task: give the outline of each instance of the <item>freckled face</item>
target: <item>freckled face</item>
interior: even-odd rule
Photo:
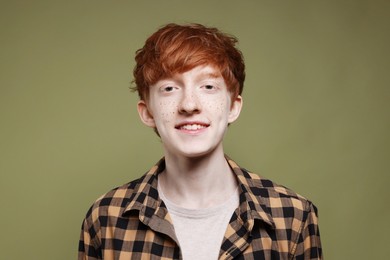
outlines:
[[[164,148],[165,156],[177,156],[194,157],[203,156],[213,152],[223,152],[222,145],[222,140],[228,124],[236,120],[241,110],[241,97],[239,96],[232,102],[230,93],[227,89],[225,82],[219,71],[210,66],[200,66],[184,73],[175,75],[171,78],[161,80],[150,87],[149,98],[148,102],[140,101],[138,105],[138,110],[142,121],[147,125],[151,127],[156,127],[160,135]]]

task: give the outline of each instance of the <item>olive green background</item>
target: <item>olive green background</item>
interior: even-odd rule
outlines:
[[[390,105],[389,76],[390,61],[389,48],[390,1],[301,1],[180,1],[176,0],[154,1],[107,1],[99,0],[77,1],[27,1],[1,1],[0,10],[1,39],[0,44],[0,118],[1,122],[0,145],[0,220],[1,226],[0,259],[75,259],[81,222],[90,205],[96,198],[110,189],[138,177],[150,168],[162,155],[159,140],[152,131],[141,124],[136,113],[137,94],[129,92],[134,53],[151,33],[167,22],[197,22],[217,27],[238,37],[246,60],[247,76],[244,92],[244,108],[239,120],[231,126],[225,140],[225,151],[242,166],[288,187],[311,199],[319,207],[322,241],[326,259],[385,259],[389,254],[390,211],[389,206]]]

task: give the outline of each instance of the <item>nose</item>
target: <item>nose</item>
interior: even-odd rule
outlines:
[[[185,92],[184,90],[182,97],[180,101],[179,108],[179,112],[183,114],[190,114],[199,113],[200,111],[200,107],[199,100],[197,96],[194,92],[190,90],[186,90]]]

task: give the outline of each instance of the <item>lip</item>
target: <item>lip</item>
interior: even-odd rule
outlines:
[[[181,122],[175,125],[175,129],[176,129],[182,132],[194,134],[194,133],[198,133],[202,132],[210,126],[210,125],[211,124],[200,121],[183,121],[185,122]]]

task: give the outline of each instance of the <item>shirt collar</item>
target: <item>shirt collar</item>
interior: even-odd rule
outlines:
[[[238,164],[227,156],[225,156],[231,168],[236,175],[240,191],[240,197],[239,216],[243,223],[249,223],[250,226],[252,226],[255,220],[259,220],[264,222],[274,228],[275,224],[272,215],[272,213],[267,205],[268,204],[265,198],[258,194],[264,194],[268,192],[266,187],[262,185],[261,179],[258,175],[251,173],[244,169],[238,166]],[[246,228],[251,229],[251,227]]]
[[[157,186],[157,175],[165,169],[165,160],[166,159],[162,158],[145,174],[137,181],[130,198],[130,202],[125,208],[123,215],[127,214],[131,211],[139,211],[141,220],[150,218],[158,213],[158,215],[162,214],[161,217],[164,218],[166,214],[166,209],[161,211],[156,211],[161,209],[161,205],[162,201],[158,195]]]
[[[243,223],[251,223],[248,225],[252,226],[255,220],[262,220],[273,228],[275,225],[271,213],[264,198],[258,195],[262,191],[266,192],[266,188],[261,185],[261,180],[258,175],[250,173],[244,169],[239,167],[234,161],[227,156],[225,156],[228,163],[235,174],[236,174],[240,192],[240,196],[239,217]],[[125,208],[123,213],[124,215],[131,211],[136,210],[140,212],[140,219],[146,223],[153,216],[157,216],[170,222],[169,216],[167,219],[167,209],[158,194],[157,187],[157,177],[165,168],[165,159],[163,158],[144,175],[138,181],[132,193],[129,204]]]

